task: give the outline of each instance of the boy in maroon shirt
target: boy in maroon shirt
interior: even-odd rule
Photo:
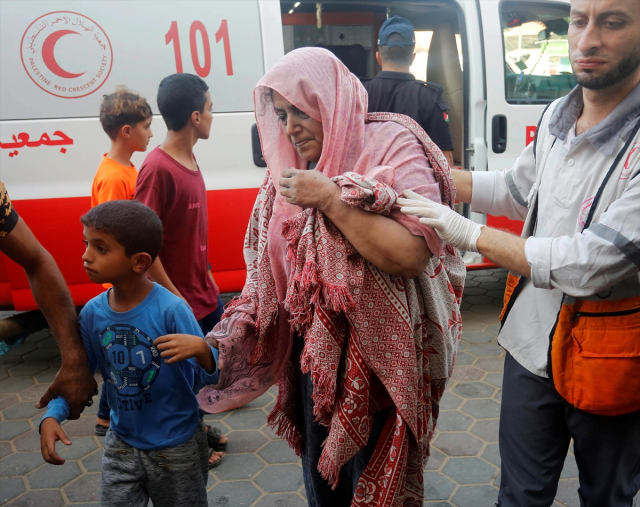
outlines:
[[[159,256],[147,272],[150,279],[158,283],[188,303],[205,335],[215,326],[223,312],[223,305],[216,285],[210,271],[207,258],[208,244],[208,223],[206,187],[193,153],[193,147],[199,139],[208,139],[213,116],[211,110],[212,104],[207,84],[197,76],[189,74],[173,74],[163,79],[159,87],[157,99],[159,110],[168,128],[167,136],[163,143],[148,154],[140,170],[136,184],[135,199],[152,208],[161,219],[164,229],[163,246]],[[222,450],[226,445],[226,438],[212,428],[209,440],[214,451]],[[214,452],[209,459],[212,465],[219,461],[222,453]]]

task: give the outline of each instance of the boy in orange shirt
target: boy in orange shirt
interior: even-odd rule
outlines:
[[[105,132],[111,140],[111,148],[104,156],[94,178],[91,195],[91,207],[113,200],[133,200],[138,172],[130,160],[134,152],[145,152],[153,134],[150,128],[152,117],[152,110],[144,98],[132,92],[126,86],[117,86],[115,93],[104,95],[100,110],[100,121]],[[95,434],[104,437],[110,425],[110,410],[105,390],[103,389],[98,410]]]
[[[104,155],[93,182],[91,196],[91,208],[110,200],[133,200],[134,196],[137,177],[137,170],[130,160],[133,153],[138,151],[142,152],[146,151],[150,140],[153,135],[150,127],[152,119],[152,111],[146,100],[138,95],[130,91],[124,86],[118,86],[115,93],[103,96],[103,102],[100,109],[100,120],[103,128],[111,140],[111,147],[108,153]]]

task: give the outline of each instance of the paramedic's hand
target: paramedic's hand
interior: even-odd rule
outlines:
[[[283,171],[282,177],[278,180],[281,187],[280,192],[286,199],[288,203],[299,206],[303,208],[318,208],[322,210],[330,203],[339,198],[341,191],[340,187],[324,174],[314,170],[301,170],[290,168]]]
[[[434,228],[439,237],[445,242],[465,251],[479,252],[476,245],[477,240],[480,235],[483,225],[477,224],[465,218],[448,207],[434,202],[410,190],[404,190],[403,194],[409,198],[398,198],[397,203],[402,206],[401,213],[421,217],[419,221],[423,224]]]
[[[212,352],[207,342],[201,337],[193,335],[183,334],[169,334],[158,338],[154,342],[154,346],[160,351],[165,363],[170,364],[193,358],[210,374],[214,373],[216,367]]]
[[[40,430],[41,448],[42,458],[48,463],[55,465],[61,465],[66,461],[58,455],[55,449],[55,443],[59,440],[69,447],[72,443],[56,419],[52,417],[47,417],[41,424]]]

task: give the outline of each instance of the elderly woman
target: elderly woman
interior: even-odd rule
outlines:
[[[305,48],[288,53],[258,84],[255,90],[256,116],[268,170],[253,211],[244,246],[248,274],[242,295],[230,303],[222,320],[207,339],[219,348],[220,384],[203,389],[198,396],[203,410],[217,412],[241,406],[266,391],[273,383],[279,386],[277,402],[268,421],[301,457],[308,503],[312,506],[377,505],[423,505],[423,470],[438,413],[438,403],[450,375],[461,330],[459,307],[465,273],[458,251],[444,246],[432,229],[401,213],[395,200],[404,188],[450,206],[454,201],[454,189],[446,159],[416,123],[404,116],[382,113],[367,115],[367,91],[336,57],[322,48]]]

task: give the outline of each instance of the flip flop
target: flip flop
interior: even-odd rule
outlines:
[[[96,435],[99,436],[105,436],[109,429],[110,428],[99,424],[96,424],[94,430]]]
[[[220,441],[222,434],[219,428],[211,426],[209,426],[206,434],[209,448],[220,452],[226,451],[227,446],[228,442],[220,443]]]
[[[208,469],[210,470],[220,465],[223,460],[225,455],[221,455],[218,460],[212,463],[210,461],[208,464]],[[215,450],[211,450],[211,452],[209,455],[209,459],[210,459],[213,452],[217,452]]]

